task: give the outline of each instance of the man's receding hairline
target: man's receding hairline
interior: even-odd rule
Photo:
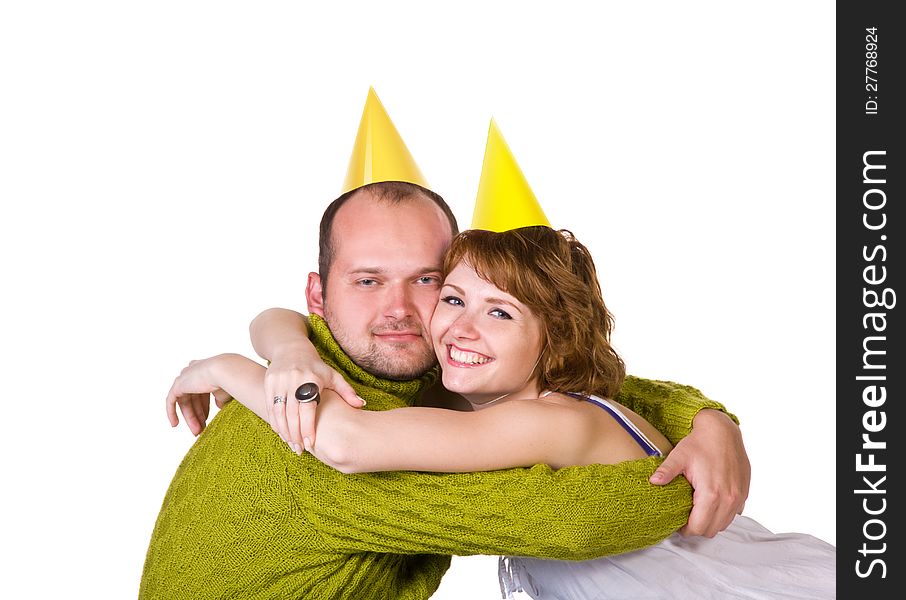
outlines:
[[[388,193],[379,194],[374,191],[382,188],[359,188],[339,207],[333,218],[329,232],[331,244],[335,251],[338,245],[334,234],[336,227],[336,221],[347,207],[364,193],[370,194],[373,200],[386,206],[393,207],[400,205],[424,202],[431,206],[449,231],[451,241],[456,234],[443,209],[429,196],[424,192],[420,186],[414,186],[419,189],[414,193],[403,196],[394,196]]]

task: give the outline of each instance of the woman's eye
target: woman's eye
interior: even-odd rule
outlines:
[[[441,298],[441,302],[456,306],[462,306],[464,305],[463,301],[459,298],[455,296],[446,296]]]
[[[504,319],[508,320],[512,318],[508,313],[500,309],[494,308],[489,313],[490,315],[500,319]]]

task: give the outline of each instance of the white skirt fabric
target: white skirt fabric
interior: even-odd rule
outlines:
[[[560,561],[515,557],[501,557],[499,566],[502,599],[530,598],[537,600],[619,600],[748,599],[771,600],[786,599],[819,600],[836,598],[836,547],[808,534],[792,533],[775,534],[750,518],[738,516],[728,528],[713,538],[685,537],[677,533],[657,545],[633,552],[586,561]]]

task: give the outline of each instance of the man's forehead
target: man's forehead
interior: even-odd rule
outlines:
[[[400,249],[416,254],[428,252],[445,252],[451,242],[452,234],[449,222],[439,207],[431,201],[414,199],[397,202],[372,201],[366,197],[364,202],[354,202],[353,198],[339,209],[331,232],[332,244],[337,252],[342,252],[344,247],[364,245],[376,252]]]

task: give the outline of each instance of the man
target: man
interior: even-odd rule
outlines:
[[[428,598],[436,588],[452,554],[506,554],[578,559],[638,548],[665,537],[685,521],[689,504],[684,481],[657,488],[646,483],[653,465],[641,461],[627,467],[597,466],[553,471],[545,467],[459,475],[400,473],[344,476],[306,455],[296,457],[262,421],[234,401],[224,406],[186,456],[169,489],[149,547],[140,592],[142,598],[296,597],[333,598]],[[328,365],[341,371],[373,410],[412,404],[433,380],[432,372],[415,379],[427,360],[420,348],[436,295],[441,259],[454,231],[442,210],[417,186],[389,201],[384,190],[398,184],[355,187],[337,210],[328,240],[337,241],[323,277],[310,277],[307,291],[313,342]],[[695,407],[716,406],[678,385],[647,383]],[[346,349],[364,364],[384,363],[386,344],[393,346],[391,371],[378,378],[351,358]],[[173,399],[207,395],[213,388],[180,389],[179,377],[170,393]],[[613,497],[618,497],[624,510],[614,510]]]

